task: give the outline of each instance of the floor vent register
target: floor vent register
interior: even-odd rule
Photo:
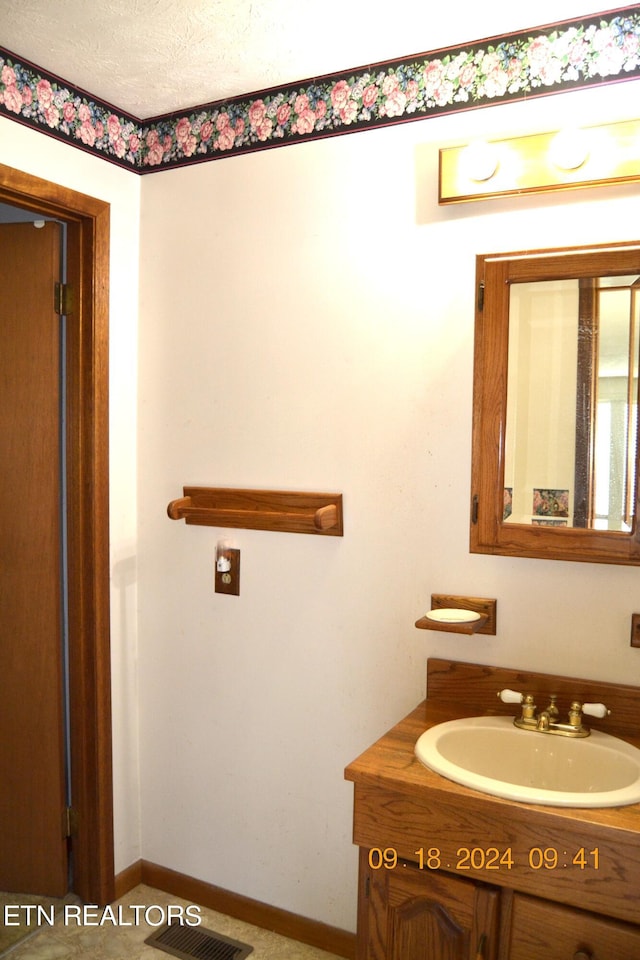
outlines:
[[[201,927],[193,927],[177,924],[172,924],[156,931],[146,939],[145,943],[182,960],[242,960],[252,952],[252,947]]]

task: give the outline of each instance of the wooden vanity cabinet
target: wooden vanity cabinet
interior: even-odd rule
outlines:
[[[408,861],[399,860],[391,870],[379,865],[378,851],[360,849],[360,885],[357,960],[483,960],[497,960],[498,910],[500,891],[490,886],[436,871],[427,871]]]
[[[540,956],[546,960],[638,960],[640,956],[640,928],[595,914],[516,893],[512,896],[507,921],[498,960],[531,960]]]
[[[399,860],[392,869],[380,864],[379,850],[360,849],[360,861],[358,934],[356,960],[538,960],[640,960],[640,927],[578,909],[451,875],[443,871],[421,869],[414,862]]]
[[[428,660],[427,698],[348,766],[344,776],[354,784],[353,840],[360,850],[357,951],[355,960],[640,960],[640,803],[614,809],[575,809],[522,804],[482,794],[445,779],[421,765],[414,753],[415,742],[427,727],[461,716],[491,715],[504,709],[495,692],[505,688],[532,690],[543,702],[555,691],[567,702],[574,694],[586,702],[604,702],[612,710],[609,731],[638,744],[637,720],[640,695],[638,688],[569,679],[452,661]],[[598,848],[598,859],[583,863],[585,851],[591,854]],[[546,863],[542,851],[551,851]]]

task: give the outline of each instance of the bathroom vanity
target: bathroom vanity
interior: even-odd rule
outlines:
[[[488,715],[515,716],[518,708],[498,701],[497,692],[506,687],[537,694],[539,703],[555,693],[561,706],[575,699],[605,702],[612,714],[591,724],[595,728],[640,746],[640,688],[564,678],[431,658],[427,665],[427,699],[347,767],[344,777],[354,783],[354,841],[360,849],[357,960],[546,960],[638,960],[640,956],[640,805],[585,809],[522,803],[485,794],[448,780],[422,765],[413,753],[417,739],[431,726],[457,718]],[[544,736],[533,731],[523,736]]]

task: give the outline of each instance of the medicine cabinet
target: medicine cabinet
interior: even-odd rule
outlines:
[[[476,264],[477,289],[475,329],[470,550],[475,553],[640,565],[640,535],[638,529],[638,366],[640,335],[640,242],[478,256]]]

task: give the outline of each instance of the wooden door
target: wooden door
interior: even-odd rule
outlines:
[[[63,829],[65,790],[61,619],[60,406],[60,319],[54,311],[54,286],[60,271],[60,227],[49,221],[40,230],[30,223],[0,224],[0,547],[0,890],[60,896],[67,892],[67,843]]]

